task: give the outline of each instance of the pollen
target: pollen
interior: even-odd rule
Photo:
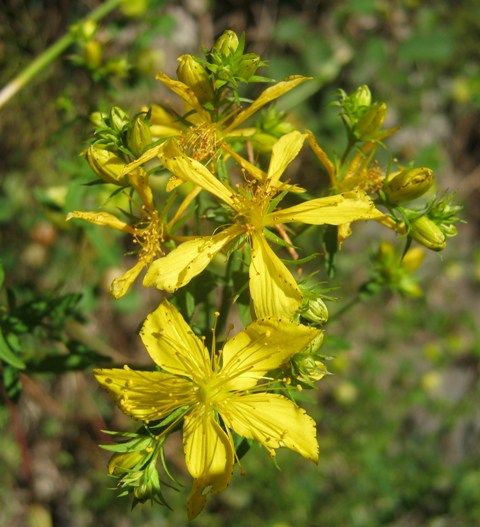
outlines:
[[[134,225],[134,243],[140,246],[139,260],[143,261],[147,264],[151,263],[154,259],[160,255],[163,255],[162,244],[164,241],[164,228],[162,220],[158,216],[158,212],[155,210],[150,211],[144,206],[142,206],[142,216],[139,222]]]
[[[190,128],[185,132],[183,133],[180,145],[183,151],[187,156],[199,161],[214,157],[218,150],[218,146],[217,129],[215,125],[205,123],[196,127]]]

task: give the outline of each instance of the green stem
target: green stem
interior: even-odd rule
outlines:
[[[0,91],[0,108],[4,105],[34,78],[39,72],[43,70],[69,47],[75,41],[75,36],[70,32],[58,40],[34,60]],[[108,0],[94,10],[86,17],[78,23],[82,24],[88,21],[99,21],[118,6],[122,0]]]
[[[340,162],[340,166],[342,169],[350,153],[356,142],[356,139],[349,134],[348,144],[347,145],[344,153]]]

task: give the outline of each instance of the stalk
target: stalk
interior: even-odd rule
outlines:
[[[37,57],[12,80],[0,90],[0,108],[3,106],[12,98],[24,87],[29,84],[36,75],[43,70],[66,50],[71,45],[74,43],[75,38],[73,34],[69,32],[58,40]],[[106,2],[95,9],[86,17],[80,21],[80,25],[90,20],[96,22],[100,20],[116,8],[120,4],[122,0],[107,0]]]

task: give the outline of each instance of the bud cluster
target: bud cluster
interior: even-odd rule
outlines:
[[[167,505],[161,491],[161,484],[157,467],[158,458],[162,456],[162,451],[165,440],[163,436],[152,436],[144,426],[136,433],[123,434],[113,433],[121,436],[128,437],[127,441],[113,445],[103,445],[104,449],[114,452],[111,457],[108,464],[108,471],[110,475],[118,479],[117,487],[124,490],[120,495],[125,495],[132,492],[134,497],[133,507],[138,503],[144,503],[148,501],[156,502]]]
[[[436,251],[440,251],[445,248],[447,239],[456,235],[458,231],[455,224],[462,220],[457,216],[462,207],[452,204],[453,195],[445,194],[437,199],[432,201],[427,207],[426,212],[422,215],[413,219],[410,224],[410,229],[409,233],[411,237],[429,249]]]
[[[269,80],[262,77],[256,76],[257,69],[266,64],[257,53],[244,53],[245,47],[245,37],[243,34],[239,40],[237,36],[232,30],[225,30],[217,40],[212,48],[207,54],[206,68],[215,76],[216,82],[216,87],[220,88],[226,85],[237,87],[239,82],[255,82]]]
[[[387,105],[383,102],[373,102],[370,90],[367,85],[362,85],[349,95],[344,90],[339,90],[340,98],[337,105],[341,107],[341,116],[344,123],[350,136],[358,141],[373,141],[380,140],[392,131],[382,130],[387,112]]]
[[[108,115],[98,112],[92,114],[91,119],[96,126],[95,133],[95,141],[83,154],[95,174],[105,182],[123,186],[128,185],[128,178],[123,174],[126,164],[140,156],[152,143],[152,136],[148,122],[148,114],[139,114],[132,121],[126,112],[118,106],[114,106]]]

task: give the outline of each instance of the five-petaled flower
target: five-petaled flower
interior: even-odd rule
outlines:
[[[172,292],[185,285],[206,268],[215,255],[236,239],[243,236],[251,242],[252,254],[249,270],[249,285],[256,316],[260,318],[274,314],[283,317],[290,317],[300,308],[302,296],[294,277],[270,247],[265,238],[270,235],[269,228],[286,223],[297,222],[315,225],[339,225],[358,220],[374,219],[383,216],[363,191],[357,190],[331,196],[314,199],[283,209],[275,209],[284,191],[302,192],[302,190],[279,180],[285,169],[298,154],[308,135],[295,131],[281,137],[273,147],[269,168],[266,173],[243,160],[241,164],[252,175],[252,180],[234,188],[220,181],[202,164],[184,154],[175,139],[165,143],[159,153],[163,165],[181,181],[188,181],[209,192],[229,207],[232,213],[232,224],[210,236],[197,236],[180,244],[166,256],[158,258],[150,266],[142,283],[146,286],[155,286],[161,290]]]
[[[139,371],[128,369],[95,369],[97,381],[113,396],[123,413],[147,423],[165,418],[177,410],[183,420],[183,443],[187,468],[194,479],[193,490],[189,500],[188,513],[190,519],[196,517],[205,506],[207,494],[221,492],[229,483],[235,460],[232,430],[242,437],[257,441],[267,448],[272,456],[278,447],[286,447],[315,462],[318,460],[318,446],[314,421],[290,399],[274,392],[276,383],[266,375],[268,371],[278,368],[304,349],[320,334],[320,330],[273,317],[257,320],[226,342],[218,353],[214,345],[211,353],[206,349],[202,340],[196,336],[173,305],[165,299],[156,310],[147,317],[140,334],[151,357],[162,371]]]

